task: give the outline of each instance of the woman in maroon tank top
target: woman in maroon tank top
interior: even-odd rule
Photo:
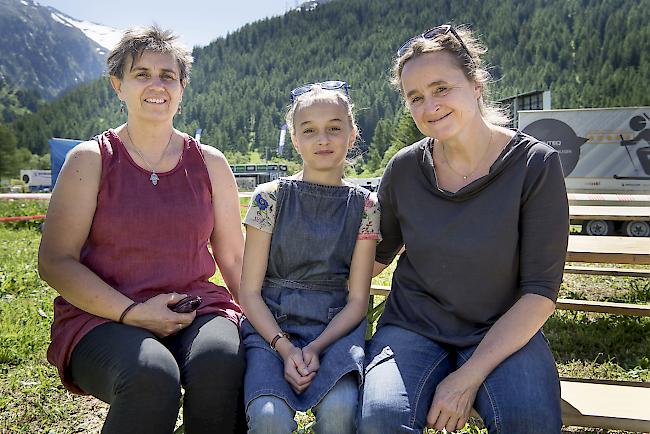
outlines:
[[[64,384],[72,393],[91,394],[111,405],[102,433],[171,433],[176,422],[183,388],[183,416],[186,433],[234,432],[244,363],[237,326],[241,311],[235,301],[240,281],[243,244],[236,183],[224,155],[213,147],[202,145],[173,127],[173,117],[179,112],[193,57],[170,32],[151,27],[128,29],[107,60],[112,85],[120,101],[120,111],[127,110],[127,122],[75,147],[68,155],[51,198],[39,254],[40,275],[61,295],[55,299],[55,315],[47,359],[57,367]],[[173,305],[188,295],[202,298],[198,309],[183,313],[174,312]],[[218,265],[228,289],[209,282]]]

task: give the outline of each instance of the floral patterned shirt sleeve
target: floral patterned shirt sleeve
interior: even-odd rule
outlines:
[[[248,210],[244,220],[244,224],[249,225],[267,233],[273,233],[275,218],[277,198],[277,193],[278,183],[275,181],[261,184],[256,188],[251,198]]]
[[[376,193],[373,192],[368,195],[365,202],[363,214],[360,228],[357,239],[370,239],[379,241],[381,240],[380,227],[379,223],[380,221],[380,213],[379,204]]]

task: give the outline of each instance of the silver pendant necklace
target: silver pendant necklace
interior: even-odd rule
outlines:
[[[156,172],[155,166],[158,166],[162,161],[171,143],[173,136],[174,132],[173,128],[167,144],[159,160],[155,165],[151,165],[144,157],[137,146],[132,139],[130,133],[128,129],[128,123],[125,128],[130,142],[133,146],[134,149],[143,161],[149,168],[151,172],[149,179],[154,186],[156,186],[159,180],[159,176]]]

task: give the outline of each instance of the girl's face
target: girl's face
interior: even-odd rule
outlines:
[[[351,123],[345,105],[337,100],[316,100],[299,108],[294,115],[294,133],[291,138],[296,150],[302,157],[305,168],[309,170],[324,171],[342,170],[347,153],[354,143],[356,136],[356,132]]]
[[[480,119],[480,110],[477,102],[481,95],[481,87],[468,79],[457,64],[453,55],[443,51],[422,54],[407,62],[402,70],[401,81],[405,101],[418,128],[424,135],[444,141],[455,137],[473,122]]]
[[[126,60],[123,79],[111,76],[111,81],[119,98],[126,103],[129,115],[156,121],[171,119],[177,111],[181,100],[184,88],[180,81],[180,71],[176,60],[173,55],[166,53],[159,53],[145,50],[139,58]]]

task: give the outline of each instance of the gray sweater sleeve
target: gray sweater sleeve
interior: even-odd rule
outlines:
[[[567,249],[569,220],[567,195],[558,152],[549,151],[545,153],[538,152],[529,154],[529,162],[530,169],[535,168],[527,178],[522,197],[520,224],[520,290],[522,294],[537,294],[555,301],[562,278]]]

